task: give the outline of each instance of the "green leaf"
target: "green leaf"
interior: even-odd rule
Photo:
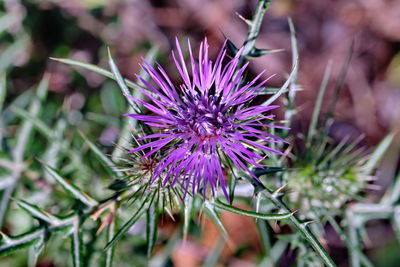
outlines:
[[[5,106],[2,112],[2,121],[4,125],[6,125],[13,121],[16,117],[16,114],[12,111],[11,110],[11,106],[17,106],[20,108],[24,108],[28,106],[28,104],[32,103],[32,98],[34,97],[34,93],[33,89],[29,89],[16,96],[6,108]]]
[[[204,209],[205,213],[214,223],[223,235],[225,237],[229,236],[220,218],[213,205],[209,201],[205,201],[204,204]]]
[[[36,116],[35,116],[27,111],[20,108],[16,106],[11,106],[11,111],[12,111],[18,116],[25,120],[30,121],[37,130],[49,140],[53,140],[54,138],[52,129],[49,127],[41,120]]]
[[[4,74],[0,74],[0,112],[2,111],[7,91],[6,82],[6,75]],[[1,121],[0,124],[1,126]]]
[[[37,206],[29,203],[23,200],[16,200],[17,204],[35,218],[39,220],[47,223],[51,225],[57,225],[61,223],[61,220],[54,216],[48,213],[41,209]]]
[[[233,42],[228,39],[227,38],[226,45],[227,43],[227,48],[228,50],[230,55],[236,55],[237,51],[238,53],[238,49],[233,43]]]
[[[16,145],[12,152],[12,155],[15,165],[19,166],[23,163],[25,151],[27,147],[29,141],[31,137],[33,125],[31,121],[25,120],[22,124],[18,129],[16,139]],[[39,116],[42,106],[41,104],[47,95],[48,85],[48,76],[45,75],[37,87],[36,96],[31,100],[29,108],[29,112],[34,116]],[[21,176],[21,171],[15,171],[12,176],[13,181],[8,188],[5,189],[1,197],[0,206],[0,229],[3,224],[8,207],[9,201],[12,196]]]
[[[257,168],[252,172],[258,177],[262,176],[261,175],[277,173],[278,172],[284,171],[286,169],[279,167],[266,167],[264,168]]]
[[[279,90],[277,93],[272,96],[261,105],[266,106],[267,106],[271,104],[284,93],[288,91],[287,90],[292,81],[296,74],[298,69],[298,58],[296,58],[291,72],[288,78],[284,84]]]
[[[217,199],[214,205],[218,208],[238,214],[245,216],[250,217],[257,219],[270,220],[278,220],[287,219],[292,216],[295,212],[290,213],[274,214],[264,214],[251,211],[249,211],[237,208],[233,206],[229,205],[226,204]]]
[[[115,235],[109,243],[108,243],[104,249],[106,250],[115,245],[125,234],[131,227],[133,225],[139,220],[146,210],[148,205],[146,205],[146,201],[148,200],[149,196],[147,196],[144,201],[140,202],[138,208],[134,214],[121,228]]]
[[[105,155],[103,153],[100,149],[85,136],[82,132],[78,131],[79,133],[91,150],[96,156],[100,162],[106,169],[108,173],[115,177],[121,177],[123,176],[122,173],[118,172],[116,167],[114,163]]]
[[[225,246],[225,239],[220,236],[214,246],[208,254],[204,261],[204,262],[201,267],[211,267],[216,266],[218,265],[218,261],[223,250]]]
[[[147,218],[146,229],[147,249],[147,257],[150,258],[154,246],[157,239],[158,216],[154,203],[153,202],[150,207],[147,210]]]
[[[117,221],[117,212],[115,212],[113,220],[111,222],[108,227],[107,236],[107,242],[110,242],[113,238],[115,234],[115,230]],[[112,267],[113,257],[114,259],[115,246],[112,247],[106,251],[106,257],[104,266],[107,267]]]
[[[187,236],[189,229],[191,217],[191,213],[193,208],[193,197],[188,195],[185,199],[184,210],[184,217],[183,234],[184,238]]]
[[[121,157],[123,153],[123,149],[120,148],[125,148],[129,146],[132,138],[132,129],[136,128],[138,124],[138,120],[128,117],[123,118],[123,126],[121,131],[118,142],[112,154],[112,158],[114,162],[119,162]],[[145,59],[149,64],[154,65],[154,58],[156,55],[158,50],[153,46],[146,55]],[[141,91],[134,88],[132,95],[137,99],[143,100],[144,95]],[[142,78],[147,81],[149,78],[149,74],[145,70],[141,69],[139,75]],[[133,108],[130,105],[126,113],[132,113],[134,112]],[[140,86],[146,87],[140,80],[136,83]],[[128,88],[129,86],[128,82],[127,84]]]
[[[111,81],[107,81],[102,87],[100,91],[100,95],[101,103],[106,114],[112,115],[110,116],[113,117],[118,117],[126,111],[126,105],[125,98],[122,96],[117,84],[114,83],[116,82]]]
[[[332,62],[329,62],[325,69],[325,70],[321,84],[319,90],[317,98],[312,115],[312,118],[309,127],[307,136],[307,140],[308,144],[310,144],[312,139],[314,136],[317,129],[318,120],[320,113],[323,100],[327,86],[327,85],[330,75],[331,70]]]
[[[65,191],[71,195],[73,197],[79,200],[84,204],[89,207],[93,207],[97,205],[99,203],[93,199],[79,189],[78,187],[71,183],[67,182],[67,180],[60,175],[57,171],[43,162],[42,163],[45,169],[56,181],[58,183],[63,187]]]
[[[17,237],[9,237],[2,233],[2,238],[0,248],[0,256],[2,257],[10,254],[22,249],[30,246],[41,240],[43,235],[44,235],[44,231],[45,230],[41,229],[39,231],[29,232],[25,234],[21,235]]]
[[[261,95],[273,95],[277,93],[280,89],[281,88],[269,87],[262,87],[263,89],[261,92],[260,90],[258,94]]]
[[[66,64],[74,66],[83,68],[97,73],[101,75],[111,79],[116,80],[116,78],[113,73],[109,71],[92,64],[76,60],[61,58],[50,58],[53,60]],[[148,89],[142,87],[135,83],[127,79],[124,79],[124,81],[128,87],[134,89],[141,88],[145,90],[147,90]]]
[[[345,59],[341,68],[341,71],[338,78],[336,79],[337,83],[335,87],[333,97],[331,97],[331,102],[327,112],[327,115],[324,122],[323,121],[323,125],[326,125],[327,130],[332,125],[335,113],[336,105],[338,99],[341,91],[345,83],[347,75],[353,55],[354,55],[355,47],[355,38],[354,36],[347,55]]]
[[[390,133],[380,142],[371,155],[370,155],[366,165],[365,166],[366,172],[367,174],[371,174],[387,151],[390,147],[392,143],[395,138],[396,134],[392,133]]]
[[[130,98],[126,96],[131,96],[131,94],[128,88],[113,59],[111,55],[110,49],[109,51],[108,49],[109,60],[109,64],[113,74],[122,92],[125,96],[128,102],[136,113],[141,113],[139,106]]]
[[[284,49],[260,49],[254,48],[252,52],[249,53],[248,57],[253,58],[261,57],[270,54],[284,51]]]
[[[23,156],[32,131],[33,123],[29,120],[25,120],[18,130],[17,137],[17,144],[13,154],[15,161],[22,162],[23,160]],[[47,95],[49,78],[45,75],[37,87],[36,96],[32,101],[28,111],[32,116],[32,117],[36,117],[41,113],[42,103],[45,99]]]

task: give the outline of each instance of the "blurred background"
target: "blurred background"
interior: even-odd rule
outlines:
[[[196,46],[206,35],[209,40],[212,55],[216,55],[226,37],[239,47],[243,44],[247,31],[247,26],[237,14],[250,19],[256,5],[255,0],[89,0],[1,0],[0,5],[0,73],[7,73],[8,92],[5,103],[9,103],[36,85],[47,74],[49,78],[49,93],[44,113],[56,114],[61,106],[68,110],[68,123],[88,133],[91,139],[100,143],[106,152],[111,150],[118,137],[120,116],[128,108],[115,83],[95,73],[53,61],[49,57],[68,58],[85,61],[107,68],[107,46],[111,49],[114,58],[123,76],[134,80],[134,74],[140,71],[138,64],[143,56],[153,47],[158,49],[157,58],[174,79],[178,78],[169,53],[175,46],[175,36],[183,43],[189,38],[196,51]],[[395,0],[275,0],[266,14],[256,46],[262,48],[284,50],[253,60],[250,65],[251,72],[256,73],[266,69],[266,76],[276,74],[269,84],[274,88],[282,85],[291,69],[292,59],[288,17],[292,18],[297,34],[300,58],[298,82],[301,86],[296,102],[299,112],[295,118],[294,131],[299,131],[308,127],[315,99],[327,64],[332,61],[332,71],[328,84],[325,102],[330,101],[334,96],[334,88],[339,78],[342,66],[347,59],[353,41],[354,50],[345,82],[338,99],[334,123],[330,135],[338,140],[349,134],[355,137],[364,134],[363,145],[375,146],[400,120],[400,2]],[[223,219],[235,244],[244,244],[243,252],[227,247],[221,255],[229,266],[251,266],[260,248],[255,227],[250,219],[226,213]],[[206,234],[196,240],[177,247],[172,258],[174,266],[197,266],[209,248],[215,247],[216,228],[206,223]],[[384,188],[389,186],[398,167],[398,149],[394,148],[387,153],[387,159],[377,184]],[[372,232],[371,246],[384,246],[393,241],[383,224]],[[393,266],[380,259],[385,252],[376,250],[373,254],[380,266]],[[49,261],[44,261],[41,266],[59,266]],[[172,226],[165,222],[163,226],[167,233]],[[328,105],[322,105],[322,115],[327,109]]]

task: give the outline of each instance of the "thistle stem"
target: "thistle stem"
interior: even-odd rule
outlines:
[[[251,21],[248,21],[249,27],[249,29],[245,40],[243,45],[243,49],[239,59],[239,62],[237,67],[238,69],[245,64],[249,55],[252,53],[255,48],[255,43],[260,31],[261,26],[265,12],[269,8],[270,4],[270,0],[259,0],[253,17]]]
[[[257,194],[261,193],[265,197],[271,201],[275,206],[285,213],[291,213],[293,214],[287,218],[292,222],[293,227],[306,239],[309,244],[321,258],[326,266],[332,267],[337,266],[330,257],[328,253],[320,243],[313,233],[309,230],[307,226],[307,222],[301,222],[284,202],[281,197],[281,195],[279,192],[275,193],[256,180],[249,177],[246,177],[254,187],[254,192]]]

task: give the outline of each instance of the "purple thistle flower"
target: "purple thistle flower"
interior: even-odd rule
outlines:
[[[247,166],[248,164],[262,168],[258,161],[264,158],[256,152],[271,152],[279,154],[284,154],[256,141],[269,142],[285,141],[262,130],[262,127],[286,128],[277,126],[265,124],[261,122],[274,116],[263,114],[279,106],[248,106],[249,102],[256,97],[263,84],[267,82],[269,78],[261,82],[257,83],[264,71],[247,84],[242,84],[242,75],[248,66],[248,62],[236,72],[241,51],[223,67],[223,61],[226,55],[225,43],[214,62],[209,59],[207,38],[200,45],[198,61],[194,59],[189,42],[189,47],[191,66],[191,73],[187,69],[178,40],[176,41],[178,57],[172,52],[173,59],[183,81],[179,88],[174,85],[162,67],[157,62],[157,70],[144,60],[142,67],[148,74],[157,86],[155,87],[137,75],[148,90],[138,89],[150,99],[153,103],[147,103],[138,99],[128,96],[151,111],[155,115],[124,114],[141,121],[150,126],[157,128],[159,132],[142,137],[138,140],[152,139],[153,140],[130,151],[130,153],[145,151],[144,157],[149,157],[159,151],[161,158],[155,167],[153,180],[162,179],[160,175],[165,174],[163,185],[169,183],[172,187],[176,182],[180,182],[186,194],[190,187],[193,194],[202,190],[205,198],[206,189],[210,186],[213,196],[219,184],[228,200],[222,160],[228,160],[239,169],[247,171],[254,179],[258,179]]]

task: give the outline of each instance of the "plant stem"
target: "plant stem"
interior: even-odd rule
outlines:
[[[249,29],[245,40],[243,45],[243,49],[239,59],[239,62],[237,68],[239,69],[247,60],[248,56],[252,53],[255,48],[255,42],[259,34],[264,15],[267,9],[269,8],[270,4],[270,0],[259,0],[253,17],[251,21],[248,21],[249,27]]]
[[[255,194],[259,194],[260,193],[268,199],[278,208],[285,213],[289,213],[292,215],[287,218],[292,222],[294,228],[301,233],[303,237],[307,240],[309,244],[322,259],[326,266],[332,267],[337,266],[330,257],[328,253],[320,243],[313,233],[309,230],[307,226],[308,222],[301,222],[290,209],[283,201],[281,197],[281,193],[272,191],[261,183],[251,178],[246,176],[246,179],[253,185]]]
[[[311,246],[319,255],[327,266],[337,266],[330,257],[326,250],[323,247],[312,232],[307,228],[307,223],[301,222],[294,214],[288,218],[293,224],[297,231],[299,231],[308,242]],[[290,213],[291,211],[283,201],[279,197],[275,196],[271,191],[267,189],[261,193],[266,197],[277,207],[285,213]]]

